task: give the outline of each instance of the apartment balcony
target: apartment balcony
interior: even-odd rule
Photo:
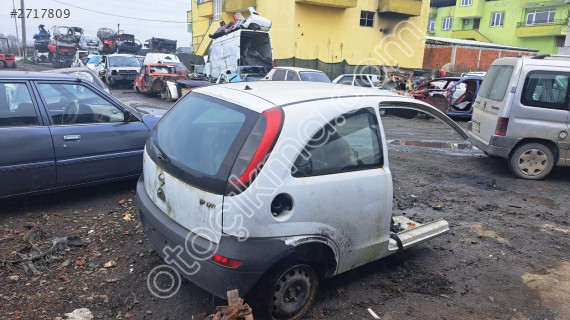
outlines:
[[[398,14],[408,16],[421,16],[422,2],[421,0],[379,0],[379,4],[378,11],[379,14]]]
[[[523,8],[535,8],[549,6],[553,6],[557,5],[568,4],[568,1],[564,0],[521,0],[520,7]]]
[[[550,22],[528,24],[525,22],[519,22],[516,29],[515,34],[517,37],[521,37],[558,36],[563,36],[567,34],[568,19],[557,19]]]
[[[294,1],[298,4],[305,4],[323,6],[329,7],[344,8],[353,8],[357,6],[357,4],[358,0],[296,0]]]
[[[456,7],[455,14],[455,18],[461,18],[465,19],[470,18],[478,18],[482,17],[485,13],[485,1],[483,0],[472,0],[472,4],[469,6],[460,6],[458,0],[458,6]]]
[[[246,11],[250,7],[256,7],[257,5],[257,0],[226,0],[223,5],[222,10],[224,12],[242,12]]]
[[[492,42],[491,40],[486,37],[476,29],[473,29],[469,30],[456,30],[452,31],[452,38],[459,39],[470,40],[474,40],[484,42]]]
[[[213,1],[211,0],[199,0],[197,5],[197,14],[199,17],[212,18],[214,10],[213,9]]]

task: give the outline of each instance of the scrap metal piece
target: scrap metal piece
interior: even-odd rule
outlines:
[[[252,310],[248,304],[243,304],[244,300],[240,297],[237,289],[235,289],[227,292],[229,306],[219,306],[215,308],[215,313],[211,319],[214,320],[253,320]]]

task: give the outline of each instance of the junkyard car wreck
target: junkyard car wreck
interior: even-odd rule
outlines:
[[[226,84],[196,89],[179,101],[150,134],[145,148],[143,174],[137,185],[137,201],[141,220],[148,238],[159,254],[184,277],[217,296],[225,297],[227,290],[238,289],[241,296],[257,291],[272,319],[300,319],[316,297],[320,277],[331,277],[403,250],[447,232],[450,226],[444,219],[429,223],[420,223],[392,213],[393,186],[380,109],[402,108],[425,112],[442,121],[466,139],[467,135],[458,125],[438,110],[422,102],[381,90],[375,91],[366,88],[346,87],[340,96],[336,85],[322,83],[261,81],[249,83]]]

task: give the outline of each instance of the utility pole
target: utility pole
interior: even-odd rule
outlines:
[[[17,21],[17,15],[16,17],[15,15],[14,20],[16,31],[16,37],[17,43],[20,43],[19,36]],[[18,55],[22,54],[21,53],[21,49],[19,45],[17,46],[18,50]],[[13,8],[15,11],[15,0],[12,0],[13,4]]]
[[[26,55],[27,51],[26,37],[25,17],[25,13],[26,13],[24,4],[24,0],[20,0],[21,4],[22,20],[22,36],[23,52],[23,56],[25,61],[26,59]]]

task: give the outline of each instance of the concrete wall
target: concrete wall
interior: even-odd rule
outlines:
[[[355,8],[340,8],[301,3],[294,0],[257,0],[256,10],[261,15],[271,20],[273,24],[270,33],[272,38],[275,59],[317,59],[326,63],[336,63],[345,61],[351,65],[397,65],[409,68],[420,68],[423,57],[430,0],[421,0],[421,15],[407,18],[403,16],[374,14],[374,27],[360,27],[361,10],[377,12],[379,0],[358,0]],[[194,19],[193,27],[195,36],[208,33],[210,24],[218,26],[219,22],[210,20],[206,17],[190,17]],[[233,19],[229,13],[223,13],[222,17],[227,23]]]

